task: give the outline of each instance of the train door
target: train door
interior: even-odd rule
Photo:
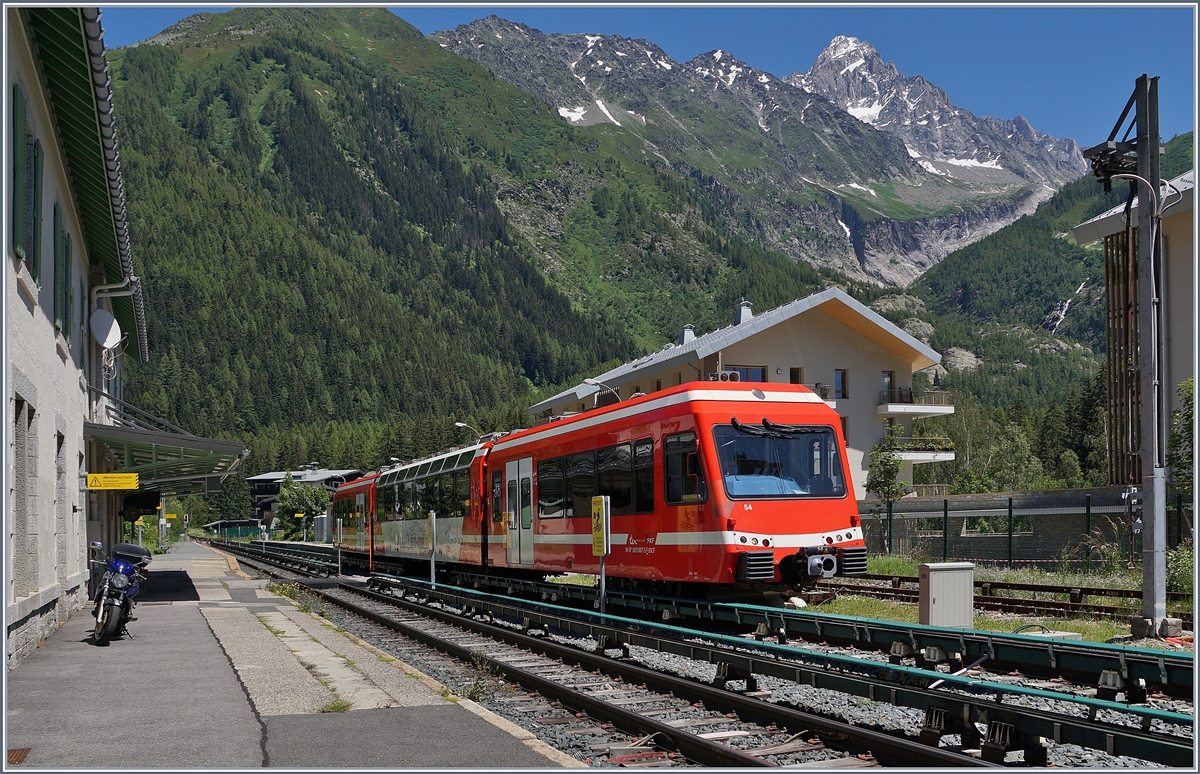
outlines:
[[[533,546],[532,511],[532,458],[525,458],[506,464],[506,501],[505,506],[508,538],[507,553],[507,562],[510,565],[532,566],[534,557]]]

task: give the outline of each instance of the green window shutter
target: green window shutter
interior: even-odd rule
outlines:
[[[23,93],[18,84],[13,84],[13,109],[12,144],[11,148],[13,161],[12,196],[12,247],[17,256],[23,260],[27,260],[26,245],[26,198],[25,194],[28,162],[26,145],[27,127],[26,106]]]
[[[42,200],[43,166],[43,153],[40,141],[33,137],[29,144],[29,168],[27,172],[29,202],[26,221],[28,230],[26,241],[31,274],[40,287]]]
[[[88,348],[87,341],[88,301],[84,281],[80,279],[78,287],[78,299],[80,310],[79,322],[80,360],[80,367],[83,373],[85,380],[87,379]]]
[[[65,322],[63,314],[64,310],[63,300],[65,271],[64,266],[64,234],[62,230],[63,221],[61,206],[57,201],[53,206],[52,250],[53,264],[53,295],[52,300],[54,325],[59,331],[63,330]]]
[[[63,249],[64,255],[63,266],[64,272],[62,285],[63,289],[63,305],[64,309],[62,317],[63,323],[62,327],[64,336],[69,346],[72,342],[73,325],[72,282],[72,249],[70,233],[63,233]]]

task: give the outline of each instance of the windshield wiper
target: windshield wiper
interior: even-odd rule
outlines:
[[[821,428],[802,425],[788,425],[775,423],[765,418],[762,421],[762,426],[741,423],[735,418],[731,418],[731,423],[734,428],[742,432],[759,437],[786,439],[801,434],[810,434],[827,432],[826,428]]]
[[[762,421],[764,427],[776,433],[789,434],[803,434],[822,433],[827,432],[827,429],[803,425],[787,425],[775,423],[765,418]]]

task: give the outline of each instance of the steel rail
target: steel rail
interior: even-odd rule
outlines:
[[[634,645],[716,664],[726,663],[734,674],[771,676],[799,684],[823,688],[926,711],[937,710],[972,734],[970,723],[1006,723],[1019,738],[1032,739],[1040,737],[1176,766],[1190,765],[1193,755],[1193,740],[1149,731],[1152,720],[1191,727],[1195,719],[1188,715],[1060,693],[1003,684],[786,646],[613,616],[601,616],[537,602],[517,603],[506,597],[444,586],[441,582],[434,591],[423,581],[407,580],[400,584],[448,604],[464,608],[485,606],[491,613],[542,626],[550,626],[596,638],[605,637],[610,646]],[[1044,701],[1050,700],[1079,706],[1087,719],[1000,703],[1004,696],[1022,696]],[[1143,727],[1103,723],[1092,719],[1103,710],[1136,716]],[[928,685],[935,676],[947,686],[944,690],[928,690]],[[820,665],[796,662],[803,657]],[[644,633],[651,629],[663,634]],[[886,679],[872,673],[887,674]]]
[[[749,627],[765,627],[771,632],[808,640],[852,645],[861,649],[890,651],[897,647],[908,655],[929,655],[934,649],[968,663],[986,655],[989,670],[1018,671],[1032,676],[1063,677],[1079,683],[1097,685],[1105,671],[1119,676],[1131,689],[1125,693],[1127,700],[1140,693],[1139,682],[1177,698],[1193,697],[1194,654],[1103,643],[1083,643],[1022,634],[958,629],[747,604],[665,597],[610,589],[607,596],[609,606],[657,613],[667,620],[688,619]],[[568,600],[594,606],[596,591],[589,587],[482,574],[458,569],[445,572],[464,586],[501,588],[510,596],[519,593],[538,595],[553,602]]]
[[[587,669],[618,676],[623,680],[691,701],[701,701],[705,707],[733,711],[743,720],[786,728],[794,732],[809,731],[843,744],[852,739],[851,747],[866,749],[883,761],[923,766],[984,767],[996,765],[961,754],[769,703],[599,655],[444,610],[435,609],[403,599],[342,584],[343,589],[454,626]],[[690,759],[710,765],[739,766],[773,765],[754,756],[696,736],[678,728],[592,697],[581,691],[496,660],[492,664],[512,680],[599,719],[612,721],[620,729],[631,734],[657,734],[656,743],[673,746]],[[355,613],[468,661],[480,655],[479,650],[443,641],[430,634],[359,607]],[[315,588],[312,592],[332,603],[350,607],[345,601]]]
[[[1131,685],[1140,680],[1176,698],[1190,698],[1193,693],[1194,654],[1101,643],[1084,643],[1023,634],[957,629],[758,605],[662,597],[638,593],[608,591],[608,606],[660,613],[664,619],[688,618],[757,627],[761,624],[771,630],[804,639],[854,645],[858,648],[889,651],[895,643],[914,655],[933,647],[947,654],[959,654],[958,660],[969,661],[987,655],[989,669],[1018,670],[1034,676],[1061,677],[1096,686],[1104,671],[1113,671]],[[454,570],[448,574],[463,580],[465,585],[502,587],[510,596],[517,591],[541,595],[544,601],[574,600],[592,604],[596,591],[588,587],[504,578]]]

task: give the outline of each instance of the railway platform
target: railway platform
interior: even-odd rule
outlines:
[[[334,628],[237,570],[236,561],[199,544],[184,542],[154,558],[128,635],[99,648],[89,641],[94,622],[87,608],[77,613],[7,676],[7,749],[12,768],[46,769],[157,768],[542,768],[583,765],[535,739],[533,735],[465,699],[449,700],[431,679]]]

